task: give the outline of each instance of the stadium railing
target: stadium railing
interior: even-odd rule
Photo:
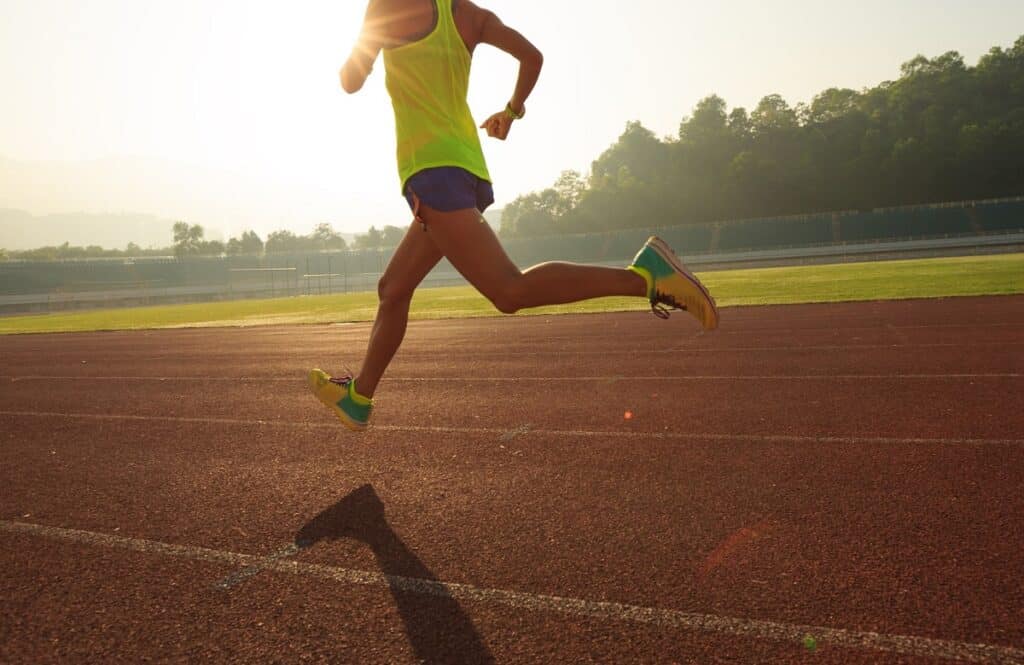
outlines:
[[[805,251],[812,255],[828,254],[829,246],[842,253],[857,245],[866,251],[882,251],[902,243],[955,239],[958,246],[968,246],[967,238],[987,238],[985,246],[1024,233],[1024,196],[1001,199],[873,209],[869,211],[841,211],[778,217],[627,229],[610,232],[502,239],[510,256],[520,267],[551,260],[609,263],[628,261],[649,235],[659,235],[688,260],[731,260],[727,257]],[[0,261],[0,307],[34,301],[53,309],[98,300],[113,303],[121,292],[125,300],[151,302],[347,292],[373,290],[394,249],[190,258],[156,257],[55,261]],[[445,260],[424,280],[427,286],[461,283],[461,278]]]

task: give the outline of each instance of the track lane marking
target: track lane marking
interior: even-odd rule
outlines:
[[[862,650],[881,651],[913,656],[982,663],[1024,663],[1024,650],[1013,647],[837,628],[688,612],[643,606],[482,587],[461,583],[451,583],[356,570],[322,564],[300,562],[280,556],[265,557],[188,545],[176,545],[155,541],[31,523],[0,520],[0,531],[97,546],[195,560],[243,566],[243,570],[255,568],[306,577],[312,577],[350,584],[391,588],[418,594],[501,605],[530,612],[553,612],[567,615],[652,625],[698,632],[709,632],[799,644],[808,635],[813,635],[818,643]]]
[[[977,329],[984,328],[999,328],[1020,326],[1021,322],[1009,321],[962,323],[932,323],[895,325],[883,322],[877,325],[855,326],[845,326],[841,320],[837,324],[844,330],[919,330],[961,328]],[[735,330],[716,331],[715,334],[776,333],[802,333],[828,331],[833,329],[818,327],[765,329],[759,330],[755,326],[747,329]],[[804,317],[803,321],[820,321],[821,317]]]
[[[768,346],[747,346],[727,347],[687,345],[656,349],[639,349],[621,350],[621,348],[602,350],[535,351],[517,350],[509,350],[496,346],[493,353],[484,353],[477,350],[460,353],[460,358],[489,358],[496,355],[517,357],[526,356],[553,356],[566,357],[579,356],[660,355],[692,352],[707,353],[750,352],[778,352],[887,350],[950,348],[964,349],[969,343],[941,342],[943,343],[899,344],[835,344]],[[1024,342],[1007,341],[1003,342],[970,341],[968,348],[989,347],[1015,347],[1024,346]],[[408,361],[408,355],[417,351],[415,341],[410,343],[408,351],[403,345],[403,355]],[[654,343],[662,343],[657,340],[650,340]],[[429,346],[422,349],[429,352]]]
[[[556,356],[565,358],[575,356],[617,356],[658,355],[694,352],[707,353],[751,352],[777,352],[884,350],[947,348],[972,349],[983,347],[1015,347],[1024,346],[1024,342],[1008,341],[1000,342],[972,341],[956,343],[886,344],[846,344],[726,347],[704,346],[675,346],[659,349],[637,349],[577,350],[549,351],[539,350],[511,350],[502,346],[495,346],[493,353],[481,352],[477,350],[460,353],[460,359],[474,359],[499,357]],[[415,354],[420,351],[429,352],[431,348],[422,339],[406,341],[403,346],[403,362],[416,358]],[[139,361],[158,360],[194,360],[197,356],[193,354],[170,354],[164,353],[156,357],[141,355]],[[218,358],[242,356],[251,357],[256,351],[250,349],[246,351],[230,352],[220,351],[213,355]],[[263,360],[295,356],[293,354],[273,356],[260,352]],[[47,349],[30,349],[34,353],[45,353]],[[77,351],[67,355],[77,355],[87,351]],[[651,342],[660,343],[658,339]]]
[[[731,442],[740,441],[761,443],[772,442],[804,443],[879,444],[988,445],[1024,445],[1024,438],[995,438],[991,439],[946,437],[942,438],[790,435],[664,432],[650,432],[603,430],[568,430],[531,428],[521,433],[523,437],[538,435],[592,438],[604,437],[699,441],[706,440]],[[254,420],[212,417],[158,416],[142,415],[0,410],[0,416],[39,418],[56,418],[145,422],[149,421],[240,426],[263,426],[300,429],[321,429],[346,434],[336,422],[306,422],[271,420]],[[407,425],[372,425],[367,433],[380,432],[417,432],[438,434],[503,435],[510,431],[505,428],[427,426]]]
[[[441,376],[415,377],[389,376],[387,381],[422,383],[447,382],[568,382],[572,381],[593,382],[615,382],[621,380],[660,381],[801,381],[824,380],[918,380],[1015,379],[1024,378],[1024,373],[1002,372],[987,373],[951,373],[839,374],[767,375],[700,375],[608,376],[501,376],[445,377]],[[268,377],[246,376],[237,377],[213,376],[114,376],[66,375],[0,375],[0,379],[7,379],[11,382],[57,380],[94,381],[159,382],[275,382],[304,383],[306,377],[280,375]]]
[[[246,566],[217,582],[214,587],[225,590],[232,588],[247,579],[266,569],[270,563],[291,557],[299,553],[303,549],[294,543],[290,543],[283,546],[273,553],[261,559],[254,564]]]

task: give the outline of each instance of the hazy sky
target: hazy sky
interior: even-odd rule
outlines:
[[[306,233],[317,221],[331,221],[340,230],[362,230],[371,223],[405,224],[409,214],[398,194],[391,109],[384,89],[382,61],[361,93],[348,97],[339,88],[336,76],[354,37],[366,2],[351,0],[301,0],[291,3],[232,0],[0,0],[0,155],[15,160],[73,161],[131,157],[169,161],[156,171],[181,170],[178,189],[169,195],[166,181],[137,186],[119,202],[108,193],[94,201],[80,191],[69,200],[70,184],[53,181],[43,197],[23,198],[17,188],[0,189],[0,207],[21,207],[33,212],[126,210],[176,217],[235,233],[250,225],[261,231],[287,226]],[[638,119],[659,134],[675,134],[680,120],[705,95],[718,92],[732,106],[754,106],[763,95],[778,92],[794,105],[829,86],[860,88],[898,77],[899,65],[920,52],[930,56],[958,49],[972,65],[992,45],[1009,46],[1024,30],[1024,3],[1020,0],[859,0],[688,2],[681,0],[480,0],[545,52],[545,67],[524,121],[516,124],[507,143],[484,139],[499,205],[524,192],[548,186],[565,167],[582,170],[621,133],[627,120]],[[469,103],[480,119],[503,107],[514,85],[515,61],[483,46],[475,58]],[[201,179],[205,192],[196,199],[188,174]],[[215,201],[222,190],[231,201]]]

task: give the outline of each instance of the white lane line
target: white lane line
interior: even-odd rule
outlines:
[[[820,325],[796,326],[791,324],[822,324],[822,316],[809,316],[791,315],[787,317],[786,327],[765,328],[759,324],[765,317],[759,312],[752,312],[750,316],[733,316],[738,311],[733,306],[719,309],[730,312],[729,322],[732,327],[724,329],[720,328],[711,333],[702,333],[699,328],[692,329],[695,336],[701,335],[785,333],[809,333],[833,330],[837,327],[845,330],[858,331],[896,329],[932,329],[965,328],[974,329],[1011,327],[1022,325],[1017,321],[987,321],[979,320],[968,323],[948,322],[918,323],[890,323],[885,317],[871,314],[828,317],[835,326],[824,327]],[[439,320],[420,319],[414,320],[409,323],[429,329],[422,334],[435,333],[430,328],[440,328],[439,323],[452,321],[481,324],[480,327],[491,327],[497,333],[500,325],[527,327],[534,322],[537,327],[525,333],[533,332],[547,324],[534,320],[534,316],[550,316],[557,321],[561,315],[545,315],[527,314],[514,317],[475,317],[458,320]],[[584,324],[579,327],[579,334],[594,337],[600,336],[595,327]],[[650,310],[646,306],[631,310],[625,310],[606,314],[636,314],[649,315]],[[788,307],[784,304],[771,306],[739,305],[740,310],[750,307]],[[446,335],[439,332],[436,337],[448,339],[457,338],[453,334]],[[469,341],[472,335],[458,336],[458,341]],[[646,316],[637,317],[643,326]],[[581,315],[575,321],[586,321]],[[872,303],[863,301],[857,304],[867,305]],[[498,323],[493,326],[486,326],[486,323]],[[602,313],[589,313],[588,317]],[[648,319],[650,323],[656,325],[656,321]],[[457,325],[456,328],[465,328],[465,325]],[[1005,312],[999,312],[1001,318]],[[857,325],[849,325],[852,321]]]
[[[142,539],[28,523],[0,520],[0,530],[77,543],[244,567],[336,581],[340,583],[391,588],[413,593],[501,605],[531,612],[555,612],[569,615],[655,625],[669,628],[798,643],[811,634],[819,643],[854,649],[880,651],[913,656],[983,663],[1024,663],[1024,650],[1012,647],[938,639],[909,635],[896,635],[800,624],[687,612],[658,608],[489,588],[356,570],[322,564],[304,563],[281,557],[264,557],[187,545],[177,545]]]
[[[528,433],[533,426],[529,423],[505,432],[500,438],[500,440],[505,442],[510,441],[518,436]]]
[[[859,380],[948,380],[1017,379],[1024,378],[1024,374],[1008,372],[994,373],[913,373],[873,374],[812,374],[790,375],[666,375],[644,376],[537,376],[533,375],[511,376],[439,376],[417,377],[388,376],[388,381],[421,383],[450,382],[470,383],[475,382],[589,382],[612,383],[622,380],[655,381],[799,381],[832,380],[854,381]],[[156,382],[272,382],[305,383],[305,377],[280,375],[267,377],[247,376],[113,376],[34,375],[14,376],[0,375],[0,379],[7,379],[11,382],[57,380],[91,381]]]
[[[521,432],[517,436],[536,436],[595,438],[612,437],[622,439],[645,439],[769,443],[889,444],[937,445],[1024,445],[1023,438],[925,438],[909,437],[821,436],[673,432],[663,431],[652,432],[632,431],[570,430],[531,428]],[[320,429],[345,434],[339,424],[332,422],[306,422],[205,417],[166,416],[122,414],[110,414],[0,410],[0,416],[35,418],[56,418],[119,421],[162,422],[240,426],[261,426],[300,429]],[[380,432],[401,432],[498,436],[506,434],[510,431],[503,428],[397,425],[372,425],[367,433]]]
[[[975,349],[982,347],[996,347],[1000,348],[1024,346],[1024,342],[971,342],[969,343],[886,344],[848,344],[784,346],[745,346],[741,347],[685,345],[654,349],[638,349],[576,350],[553,351],[543,350],[506,350],[496,346],[492,354],[484,353],[477,350],[469,350],[459,355],[460,359],[474,359],[500,357],[556,356],[562,358],[571,358],[575,356],[629,356],[650,355],[724,353],[740,352],[773,353],[823,351],[911,350],[922,349],[955,348],[961,351]],[[412,360],[411,354],[420,350],[412,347],[407,350],[403,348],[403,356],[406,362]],[[580,340],[567,340],[568,343],[577,344]],[[662,344],[656,340],[652,343]]]
[[[260,560],[255,564],[246,566],[216,583],[216,587],[222,589],[229,589],[261,571],[266,569],[270,563],[296,555],[302,549],[294,543],[290,543],[282,547],[272,554]]]
[[[749,328],[731,329],[718,329],[712,333],[707,333],[712,335],[773,334],[792,334],[826,332],[833,332],[836,326],[845,331],[874,331],[907,330],[976,329],[1014,327],[1021,326],[1019,322],[1004,321],[1000,322],[942,323],[911,324],[895,325],[880,320],[876,325],[859,325],[855,326],[845,325],[843,320],[835,320],[835,327],[812,327],[766,328],[760,328],[756,326],[756,317],[743,322],[755,324]],[[805,318],[804,321],[820,321],[820,318]],[[704,334],[698,331],[697,335]]]
[[[690,345],[679,345],[662,348],[637,348],[625,349],[621,347],[606,349],[527,350],[496,345],[491,352],[480,351],[478,346],[471,350],[460,351],[459,359],[478,359],[541,356],[557,356],[561,358],[571,358],[575,356],[633,356],[696,353],[716,353],[749,352],[768,353],[820,351],[903,350],[946,348],[955,348],[963,352],[985,347],[996,347],[1000,348],[1024,346],[1024,342],[1010,341],[998,342],[972,341],[968,343],[927,343],[847,344],[725,347]],[[430,354],[432,349],[421,340],[406,341],[403,347],[403,362],[421,360],[420,352]],[[147,362],[154,360],[175,361],[193,361],[198,357],[209,358],[195,354],[165,353],[158,356],[138,355],[136,361]],[[246,351],[219,351],[211,357],[220,359],[239,356],[252,357],[255,351],[250,349]],[[260,357],[265,363],[294,355],[276,355],[260,352]],[[321,351],[315,349],[307,351],[335,355],[336,350],[326,349]],[[563,338],[566,343],[579,344],[581,340],[574,338]],[[36,353],[48,353],[47,349],[29,349]],[[82,355],[86,351],[68,352],[74,356]],[[664,346],[663,341],[653,340],[650,342]],[[446,343],[451,344],[452,340],[445,339]],[[98,362],[108,359],[99,357]],[[521,346],[523,341],[515,341]],[[121,355],[116,360],[124,360]]]

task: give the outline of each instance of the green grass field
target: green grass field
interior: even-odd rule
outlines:
[[[721,306],[758,305],[1024,293],[1024,254],[1001,255],[705,272],[699,274]],[[362,293],[100,310],[0,318],[0,334],[110,330],[210,326],[230,326],[371,321],[376,311],[376,293]],[[429,288],[418,291],[412,303],[411,319],[429,319],[488,316],[499,315],[483,297],[470,287]],[[574,304],[526,310],[523,314],[580,313],[647,309],[648,305],[640,298],[606,298]]]

